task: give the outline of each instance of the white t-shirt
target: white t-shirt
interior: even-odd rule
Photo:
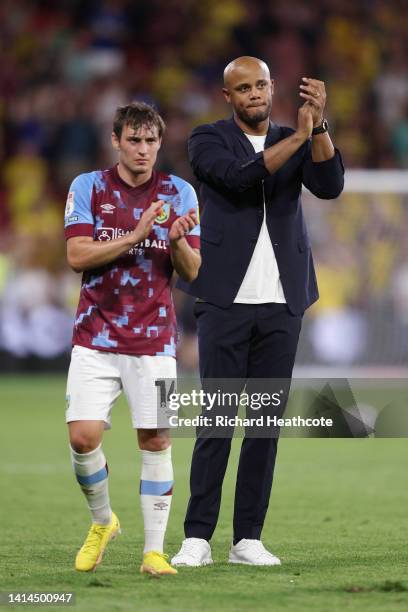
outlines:
[[[244,303],[253,304],[268,303],[272,302],[277,303],[286,303],[286,301],[279,275],[279,272],[274,252],[266,223],[266,217],[265,194],[264,197],[264,214],[263,221],[260,232],[252,257],[234,303]],[[266,135],[257,136],[245,134],[253,146],[256,152],[263,151],[265,143]]]

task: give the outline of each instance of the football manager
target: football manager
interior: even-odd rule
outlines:
[[[270,120],[274,87],[267,64],[255,57],[240,57],[228,64],[224,72],[223,96],[232,107],[234,117],[194,128],[189,141],[189,157],[194,173],[200,184],[202,265],[196,280],[180,287],[197,298],[195,309],[198,331],[200,375],[203,385],[207,379],[277,379],[290,381],[304,312],[319,297],[309,238],[302,212],[301,201],[302,183],[318,198],[331,199],[338,197],[344,185],[344,169],[339,151],[334,148],[325,116],[326,93],[324,82],[303,76],[299,88],[301,103],[298,113],[296,130],[278,125]],[[278,435],[259,437],[245,436],[242,443],[237,474],[233,523],[233,538],[228,562],[256,565],[280,565],[279,558],[266,549],[260,538],[269,502],[276,456]],[[231,437],[198,436],[193,453],[190,478],[191,494],[184,525],[185,537],[180,550],[171,561],[175,565],[200,566],[212,563],[210,542],[218,519],[222,486],[231,446]]]

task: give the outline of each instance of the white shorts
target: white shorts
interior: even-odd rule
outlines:
[[[76,345],[73,347],[67,382],[67,397],[66,422],[81,420],[100,420],[105,422],[105,429],[111,428],[111,410],[123,388],[130,408],[133,427],[137,429],[154,429],[166,427],[168,423],[164,404],[160,401],[162,388],[155,383],[159,379],[176,379],[176,359],[169,356],[135,356],[95,350]]]

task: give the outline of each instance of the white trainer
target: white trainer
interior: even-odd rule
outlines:
[[[171,560],[171,564],[174,566],[181,566],[198,567],[208,565],[213,563],[211,555],[211,549],[209,544],[206,540],[198,538],[191,537],[185,539],[182,543],[181,549]]]
[[[232,545],[229,554],[229,563],[244,564],[251,565],[272,566],[281,565],[280,559],[268,551],[264,546],[260,540],[250,539],[241,539],[236,545]]]

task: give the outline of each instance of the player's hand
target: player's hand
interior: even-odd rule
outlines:
[[[305,139],[305,140],[311,136],[314,124],[313,116],[310,104],[306,102],[298,109],[298,118],[297,133]]]
[[[326,97],[325,82],[312,78],[302,77],[303,82],[300,86],[301,91],[299,95],[310,105],[313,118],[313,126],[316,127],[320,125],[323,120],[325,104],[326,104]]]
[[[191,231],[198,223],[196,211],[192,207],[187,214],[177,218],[173,223],[170,229],[169,234],[169,238],[170,242],[178,241]]]
[[[140,219],[136,227],[132,233],[132,241],[135,244],[140,242],[144,240],[148,237],[152,230],[156,217],[160,215],[161,213],[162,206],[164,202],[160,200],[151,203],[149,208],[145,210]]]

